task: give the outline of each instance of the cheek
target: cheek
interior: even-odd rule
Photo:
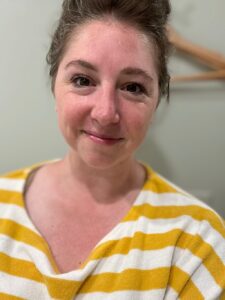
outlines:
[[[137,136],[141,137],[140,138],[141,141],[145,135],[147,131],[153,115],[153,111],[155,111],[149,107],[145,106],[147,105],[142,105],[142,106],[134,110],[127,110],[127,115],[126,113],[127,120],[126,124],[127,122],[128,129],[131,135]]]
[[[67,125],[72,127],[79,123],[83,117],[85,113],[83,106],[82,108],[82,103],[79,102],[79,99],[74,99],[74,95],[64,95],[56,99],[57,106],[56,104],[57,109],[58,119],[58,120],[61,125]]]
[[[62,126],[75,130],[78,128],[80,128],[83,122],[84,117],[83,119],[82,111],[78,110],[76,110],[76,108],[68,108],[63,111],[59,113],[58,118],[59,118],[59,122],[61,125]]]
[[[149,126],[149,120],[147,119],[140,119],[138,120],[133,122],[133,126],[134,130],[133,131],[135,139],[137,139],[137,140],[139,143],[142,142],[145,137],[146,134]]]

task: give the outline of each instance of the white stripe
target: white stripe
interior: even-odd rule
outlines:
[[[160,250],[150,251],[130,250],[129,256],[123,255],[115,255],[108,258],[104,258],[99,260],[91,261],[87,264],[84,270],[80,270],[66,274],[57,275],[53,276],[53,271],[50,273],[46,266],[48,265],[48,268],[51,268],[46,257],[39,255],[39,257],[35,257],[35,252],[39,251],[30,248],[28,246],[18,242],[14,248],[9,251],[2,251],[8,254],[10,254],[14,257],[34,261],[39,270],[47,276],[51,276],[54,278],[61,278],[75,280],[83,280],[91,274],[95,275],[108,272],[119,273],[127,269],[135,269],[145,270],[163,267],[168,267],[172,264],[174,264],[182,270],[191,276],[197,268],[197,271],[192,279],[193,282],[201,292],[205,296],[209,295],[206,286],[207,283],[210,288],[210,295],[214,295],[220,293],[221,290],[206,268],[205,268],[200,259],[187,250],[183,250],[178,248],[170,247]],[[7,239],[1,243],[1,246],[7,250],[13,244],[8,240],[8,245],[5,246]],[[27,256],[31,255],[34,256],[29,259]]]
[[[93,260],[87,263],[87,264],[83,270],[72,272],[62,277],[66,279],[82,281],[90,274],[97,275],[105,273],[113,273],[117,274],[129,269],[147,270],[151,270],[159,268],[168,267],[175,265],[185,272],[191,276],[198,268],[201,272],[201,279],[207,280],[213,288],[218,291],[219,287],[212,276],[202,263],[201,259],[192,254],[189,250],[172,247],[167,247],[160,250],[156,250],[144,251],[136,249],[132,250],[126,255],[120,254],[116,254],[109,257],[98,259],[100,260]]]
[[[215,213],[220,220],[224,227],[224,222],[220,215],[214,210],[209,206],[203,202],[198,199],[194,196],[187,192],[165,178],[161,175],[157,173],[156,173],[159,177],[159,178],[172,187],[176,190],[181,193],[180,196],[182,196],[182,194],[188,198],[189,198],[196,202],[197,204],[198,205],[206,208],[211,211]],[[173,194],[174,196],[174,193]]]
[[[9,237],[2,235],[0,235],[0,252],[12,257],[13,258],[24,260],[29,262],[33,262],[37,268],[40,272],[45,274],[48,276],[54,275],[54,271],[46,255],[41,251],[34,247],[19,241],[14,240]]]
[[[221,234],[214,229],[207,221],[202,222],[196,220],[189,216],[183,216],[185,215],[176,218],[164,219],[148,219],[144,217],[140,217],[137,221],[131,221],[120,223],[108,234],[99,242],[97,246],[109,241],[110,240],[119,240],[126,237],[133,237],[136,232],[142,232],[146,234],[155,234],[166,233],[175,229],[181,230],[185,233],[193,235],[198,235],[207,243],[213,247],[216,254],[225,262],[225,241]]]
[[[196,269],[195,277],[192,278],[193,282],[199,289],[203,295],[207,296],[209,294],[206,290],[206,282],[210,287],[210,293],[214,295],[219,293],[221,290],[209,272],[204,266],[199,258],[193,255],[190,251],[172,247],[168,247],[164,249],[151,251],[132,250],[129,252],[129,256],[125,255],[114,255],[110,257],[101,259],[100,260],[90,261],[83,270],[79,270],[66,274],[56,275],[54,276],[53,271],[46,257],[31,247],[20,242],[14,243],[14,247],[12,249],[12,242],[8,238],[1,240],[1,247],[4,247],[2,252],[17,258],[24,259],[30,261],[34,261],[36,266],[41,272],[41,273],[54,278],[61,278],[80,281],[83,280],[91,274],[95,275],[108,272],[119,273],[127,269],[132,269],[149,270],[162,267],[169,267],[172,263],[191,276]]]
[[[216,236],[217,232],[210,234],[208,234],[211,229],[210,225],[208,223],[209,229],[207,228],[207,224],[205,221],[204,226],[200,225],[198,221],[196,221],[189,217],[181,217],[180,218],[166,220],[167,224],[164,220],[147,220],[143,217],[136,222],[129,222],[121,223],[114,228],[101,242],[102,243],[106,238],[109,239],[117,240],[124,237],[131,237],[138,231],[146,233],[160,233],[167,232],[176,228],[179,228],[190,234],[196,234],[196,228],[200,231],[197,233],[202,236],[205,241],[211,244],[217,254],[225,261],[225,251],[224,240],[221,240]],[[79,270],[71,272],[65,275],[64,279],[72,279],[75,274],[76,280],[83,280],[87,275],[87,269],[83,270]],[[46,276],[52,275],[52,272],[46,269]],[[39,262],[38,258],[34,254],[33,261]],[[33,251],[34,247],[30,246],[31,247],[30,256]],[[41,263],[39,268],[43,270],[43,266]],[[92,269],[90,264],[90,269]]]
[[[170,267],[172,258],[173,257],[174,247],[167,247],[159,250],[146,250],[144,251],[136,249],[129,251],[129,254],[125,255],[121,254],[116,254],[112,256],[100,259],[101,260],[96,261],[96,266],[92,273],[95,275],[109,272],[118,273],[122,272],[128,269],[151,270],[158,268],[165,267]]]
[[[165,295],[163,299],[164,300],[173,300],[177,299],[175,300],[179,299],[179,295],[178,294],[172,287],[168,286],[168,288],[166,290]],[[157,300],[159,299],[154,299]]]
[[[156,290],[142,291],[120,291],[111,293],[97,292],[93,293],[81,294],[78,295],[73,299],[78,300],[155,300],[164,299],[173,300],[177,299],[178,295],[174,290],[170,290],[170,296],[169,298],[165,296],[165,290],[163,289],[154,289]]]
[[[43,267],[45,263],[42,259],[42,264],[40,261],[40,257],[36,257],[33,252],[27,254],[32,255],[31,260],[35,261],[35,265],[41,270],[41,272],[47,276],[50,276],[54,278],[69,280],[84,281],[91,274],[99,274],[108,272],[112,272],[117,273],[125,269],[130,268],[144,269],[142,270],[170,266],[171,259],[173,252],[174,247],[169,247],[165,250],[149,251],[134,250],[130,251],[129,256],[123,255],[114,255],[107,258],[102,258],[98,260],[93,260],[88,262],[86,266],[82,269],[78,269],[64,274],[54,274],[53,271],[49,273],[49,269]],[[142,264],[140,266],[140,260]]]
[[[224,239],[219,232],[218,232],[206,221],[198,221],[187,215],[185,217],[184,215],[176,218],[162,219],[149,219],[145,217],[140,217],[137,221],[133,221],[123,222],[115,226],[109,234],[100,241],[103,243],[105,239],[108,239],[108,235],[110,235],[110,239],[119,239],[125,237],[131,237],[136,231],[140,231],[147,234],[154,233],[164,233],[168,231],[176,229],[180,229],[187,233],[192,234],[196,234],[200,235],[203,239],[208,238],[206,241],[214,247],[218,242],[224,241]],[[8,204],[0,203],[0,219],[8,219],[16,222],[40,234],[32,222],[24,208],[13,204]],[[224,250],[218,255],[225,259]],[[223,249],[223,245],[221,243],[219,248]],[[211,232],[210,236],[208,236],[210,231]]]
[[[12,204],[10,204],[0,203],[0,219],[7,219],[13,221],[30,229],[36,233],[40,235],[38,231],[30,219],[25,209],[22,207]]]
[[[216,299],[214,298],[209,297],[214,295],[216,295],[221,292],[221,288],[220,287],[216,282],[214,278],[203,264],[201,259],[194,255],[187,249],[183,250],[178,248],[175,249],[174,255],[172,264],[174,264],[189,275],[190,276],[192,281],[202,294],[203,295],[205,299]]]
[[[79,269],[63,274],[55,274],[55,273],[46,255],[41,251],[34,247],[24,243],[15,240],[2,234],[0,236],[0,252],[4,253],[15,258],[22,259],[29,261],[34,263],[38,270],[43,274],[50,277],[57,279],[84,281],[93,271],[98,261],[92,261],[87,265],[86,265],[84,269]]]
[[[0,292],[8,294],[14,296],[32,300],[47,300],[51,299],[49,295],[46,287],[44,284],[36,282],[32,280],[26,279],[0,272]]]
[[[186,273],[191,277],[195,271],[198,275],[195,281],[196,275],[192,281],[199,289],[203,295],[207,296],[206,287],[205,285],[204,288],[202,282],[209,285],[211,290],[218,293],[221,291],[215,280],[203,264],[201,259],[194,255],[186,249],[184,250],[177,247],[167,247],[163,249],[151,251],[131,250],[128,255],[116,255],[96,261],[96,266],[92,274],[111,273],[120,273],[127,269],[150,270],[166,267],[170,267],[172,265],[176,266],[182,270]]]
[[[202,270],[204,267],[205,266],[201,266],[192,276],[192,281],[201,292],[204,297],[204,299],[219,299],[219,297],[224,290],[225,289],[222,290],[219,285],[216,284],[215,279],[213,283],[210,273],[207,271],[206,267],[203,274]],[[208,276],[207,273],[208,272]]]
[[[156,207],[161,206],[188,206],[192,205],[202,207],[214,212],[208,205],[201,201],[193,197],[189,197],[189,196],[177,193],[155,193],[149,190],[143,190],[140,194],[140,200],[139,198],[137,202],[135,202],[135,206],[147,203],[151,205]]]
[[[22,192],[25,182],[25,180],[23,179],[16,179],[4,178],[0,178],[0,189],[9,191]]]

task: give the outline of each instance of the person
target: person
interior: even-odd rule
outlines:
[[[59,125],[68,147],[68,152],[63,159],[41,163],[3,175],[0,179],[0,299],[121,299],[225,299],[225,233],[224,222],[220,216],[206,205],[170,183],[148,166],[135,160],[134,153],[143,140],[162,96],[169,96],[169,78],[167,63],[170,45],[167,39],[166,27],[171,9],[169,0],[63,0],[62,13],[47,56]]]

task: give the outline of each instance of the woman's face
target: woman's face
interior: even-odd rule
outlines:
[[[75,159],[92,167],[104,169],[131,160],[134,152],[143,140],[156,108],[159,94],[158,83],[158,78],[153,47],[144,35],[132,27],[116,21],[92,21],[80,27],[78,32],[76,31],[72,37],[59,67],[56,78],[54,91],[58,116],[59,126],[63,135],[70,147],[70,153],[74,154]]]

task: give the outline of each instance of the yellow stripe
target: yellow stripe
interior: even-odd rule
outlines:
[[[24,298],[22,298],[18,297],[3,293],[0,292],[0,299],[3,300],[24,300]]]
[[[1,271],[11,275],[16,276],[35,281],[33,282],[41,283],[47,286],[50,295],[55,298],[62,299],[68,299],[72,297],[74,293],[74,291],[78,289],[81,283],[79,282],[54,278],[51,278],[40,273],[39,271],[33,263],[20,259],[14,258],[0,252],[0,269]]]
[[[203,298],[200,292],[191,280],[188,274],[176,267],[171,268],[159,268],[151,270],[142,270],[132,269],[126,270],[120,273],[107,273],[96,275],[90,276],[78,292],[80,293],[103,292],[110,293],[118,291],[125,291],[129,290],[140,291],[145,291],[157,289],[163,289],[170,285],[179,294],[185,286],[185,293],[189,293],[193,299],[199,300]]]
[[[45,281],[48,288],[49,294],[55,299],[72,299],[79,289],[82,283],[82,282],[68,280],[64,280],[60,279],[47,277],[45,275]]]
[[[193,205],[187,206],[153,206],[149,204],[145,204],[138,206],[133,206],[127,215],[123,220],[123,222],[129,221],[133,221],[137,220],[141,216],[151,219],[165,219],[165,224],[167,219],[180,217],[189,216],[196,220],[201,221],[208,221],[212,227],[216,230],[225,238],[225,229],[222,221],[214,212],[202,207],[197,206]]]
[[[184,272],[180,269],[178,267],[172,266],[171,271],[169,283],[172,288],[178,293],[179,297],[179,299],[184,300],[189,300],[193,299],[196,300],[200,300],[204,299],[203,295],[201,293],[190,278],[190,275]]]
[[[33,263],[20,259],[13,258],[3,253],[0,253],[0,268],[2,272],[5,272],[11,275],[18,276],[24,278],[33,280],[37,282],[43,282],[43,278],[41,274],[38,271]]]
[[[161,249],[168,246],[176,246],[184,249],[188,249],[195,255],[202,259],[205,266],[209,271],[221,287],[224,287],[224,281],[225,267],[223,263],[211,246],[203,241],[201,237],[197,235],[195,236],[185,233],[178,229],[162,234],[145,234],[140,232],[136,232],[133,238],[124,238],[118,241],[109,241],[98,246],[91,255],[84,265],[91,259],[99,259],[102,257],[110,256],[116,254],[127,254],[128,250],[136,248],[142,250]],[[40,250],[45,254],[46,254],[56,273],[58,273],[58,269],[47,244],[43,238],[29,229],[10,220],[0,220],[0,233],[7,235],[14,239],[28,244]]]
[[[113,255],[120,254],[125,255],[129,253],[133,249],[139,249],[143,251],[148,250],[155,250],[162,249],[169,246],[175,246],[177,241],[182,232],[179,230],[173,230],[167,233],[157,234],[147,234],[140,232],[136,232],[133,237],[124,237],[119,240],[115,240],[107,241],[97,246],[92,255],[90,256],[90,260],[95,260],[100,259],[103,257],[109,257]]]
[[[26,227],[15,222],[11,220],[5,219],[0,219],[0,233],[8,236],[18,241],[23,242],[31,246],[32,246],[41,251],[47,256],[55,272],[58,273],[58,269],[52,255],[47,243],[42,237],[33,231]]]
[[[224,288],[221,295],[219,299],[221,300],[225,300],[225,288]]]
[[[179,293],[182,291],[181,298],[184,299],[186,294],[192,295],[194,299],[202,299],[198,290],[190,279],[188,274],[176,267],[168,268],[160,268],[152,270],[140,270],[132,269],[119,273],[105,273],[103,274],[90,276],[83,285],[79,282],[56,279],[41,275],[40,273],[33,264],[19,259],[11,258],[8,255],[0,254],[0,266],[1,270],[9,274],[32,280],[46,285],[51,296],[57,299],[69,299],[79,291],[79,293],[96,292],[100,291],[103,292],[110,292],[126,290],[131,290],[144,291],[154,289],[166,288],[168,284],[172,287]],[[183,287],[186,289],[182,292]]]
[[[48,247],[41,236],[36,233],[30,229],[26,227],[11,220],[5,219],[0,219],[0,233],[4,234],[18,241],[23,242],[32,246],[40,250],[46,254],[46,251],[48,251]]]
[[[214,256],[211,255],[207,257],[203,262],[205,266],[214,278],[217,283],[221,288],[225,289],[225,266],[218,256]]]
[[[225,282],[225,266],[212,247],[208,244],[198,235],[194,236],[177,229],[165,233],[157,234],[145,234],[141,232],[136,232],[133,237],[129,237],[123,238],[119,240],[113,241],[108,241],[104,243],[99,245],[93,252],[90,256],[85,263],[83,267],[91,260],[97,259],[101,259],[103,257],[109,257],[116,254],[122,254],[126,255],[130,250],[135,249],[139,249],[143,251],[148,250],[156,250],[171,246],[175,246],[184,249],[188,249],[194,255],[200,258],[205,266],[220,286],[224,288]]]
[[[185,285],[184,297],[187,293],[195,297],[192,299],[203,299],[199,297],[200,293],[191,280],[190,281],[189,275],[182,271],[177,267],[167,268],[160,268],[152,270],[140,270],[132,269],[119,273],[107,273],[91,276],[86,280],[84,284],[75,281],[55,279],[41,275],[40,273],[33,264],[19,259],[11,258],[8,255],[0,254],[0,267],[2,271],[15,276],[32,280],[46,285],[51,296],[57,299],[69,299],[79,291],[79,293],[96,292],[110,292],[126,290],[131,290],[144,291],[154,289],[166,288],[168,284],[172,287],[179,293]]]
[[[120,273],[106,273],[90,276],[82,287],[79,291],[80,293],[95,292],[111,292],[128,290],[145,291],[153,289],[161,289],[166,288],[169,276],[170,270],[169,268],[158,268],[160,269],[148,270],[142,270],[132,269],[126,270]]]
[[[161,194],[162,193],[177,193],[179,192],[165,181],[162,180],[155,172],[150,169],[152,168],[147,167],[148,173],[149,173],[149,177],[146,182],[143,188],[143,190],[149,190],[153,192]]]
[[[191,299],[200,300],[204,299],[201,293],[190,278],[190,275],[183,271],[177,267],[173,266],[171,269],[171,272],[169,281],[169,285],[178,293],[179,297],[179,299],[184,300],[189,300]]]
[[[0,190],[0,203],[12,204],[17,205],[21,207],[24,207],[23,202],[23,198],[21,193],[13,191]]]

